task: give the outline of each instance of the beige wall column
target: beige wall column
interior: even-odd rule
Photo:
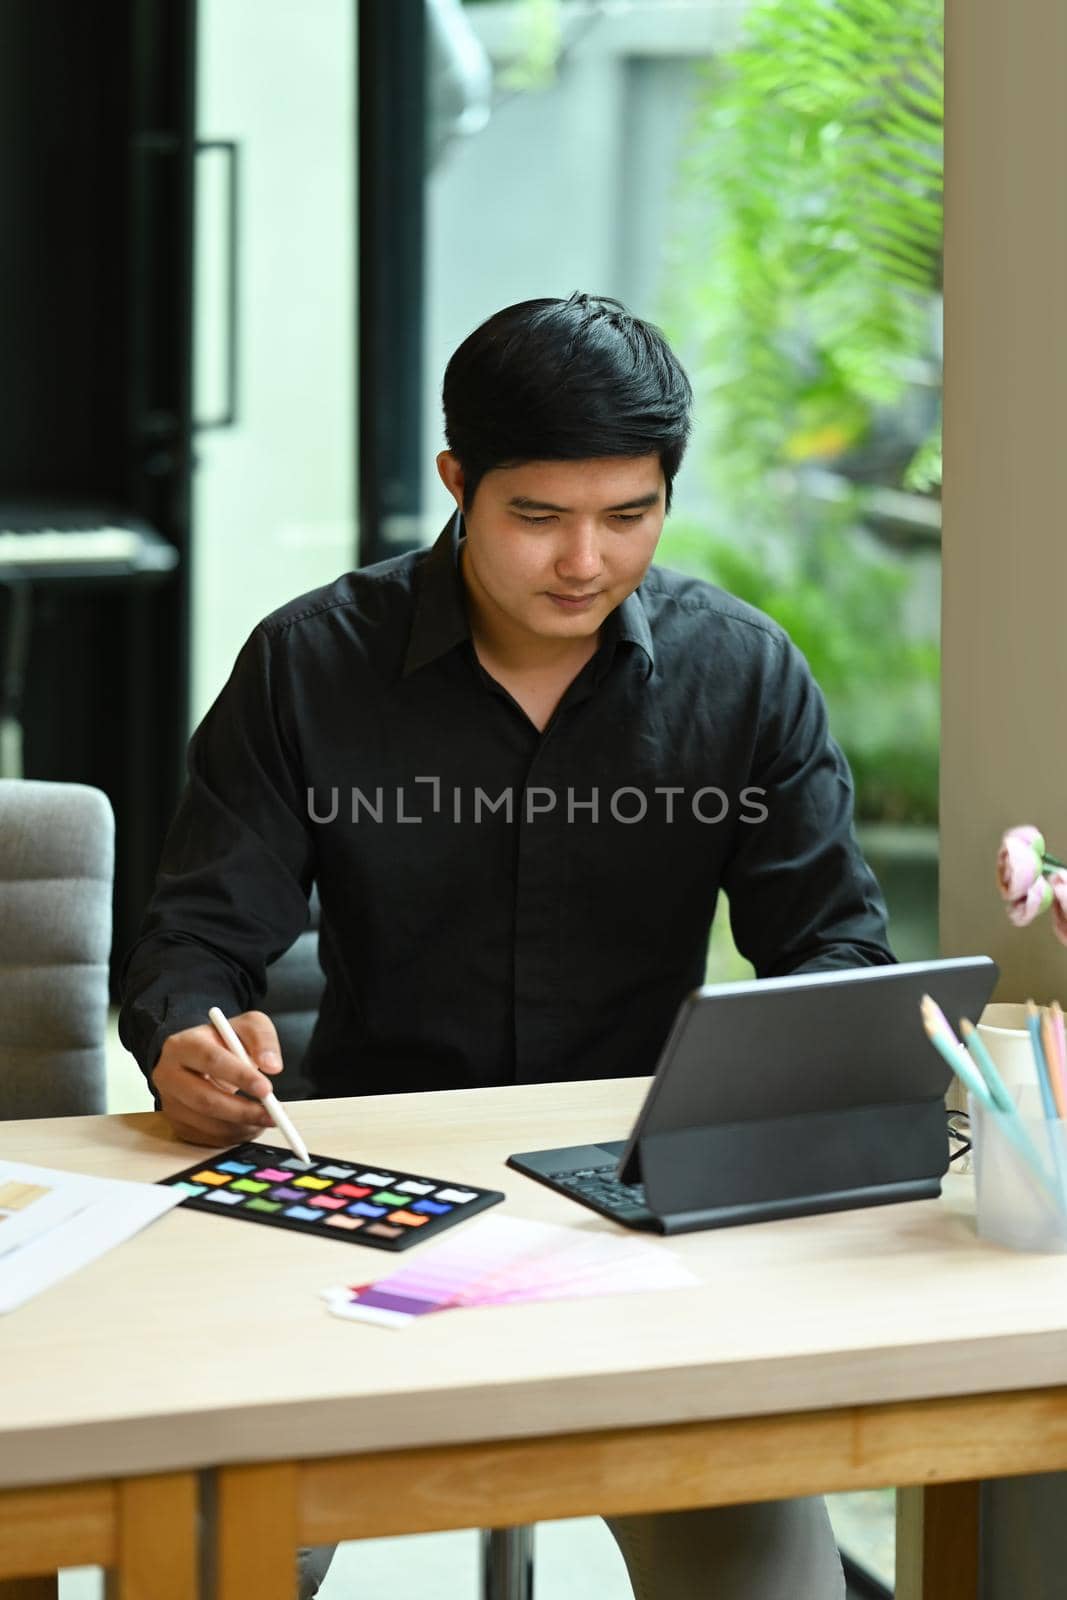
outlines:
[[[1001,1000],[1067,998],[1067,950],[1054,939],[1047,917],[1021,932],[1009,926],[994,887],[993,852],[1005,826],[1034,821],[1065,860],[1067,849],[1067,308],[1067,4],[1053,0],[946,0],[945,423],[940,923],[942,954],[991,953],[1002,967]]]

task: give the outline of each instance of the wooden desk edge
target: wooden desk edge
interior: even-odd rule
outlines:
[[[237,1600],[254,1591],[264,1600],[290,1596],[294,1549],[300,1544],[484,1525],[504,1526],[593,1513],[651,1512],[896,1484],[938,1485],[1067,1466],[1067,1391],[1066,1387],[788,1414],[275,1462],[227,1465],[209,1475],[213,1513],[205,1536],[215,1547],[215,1600]],[[101,1564],[115,1568],[114,1597],[149,1592],[158,1600],[189,1600],[197,1584],[196,1483],[192,1473],[0,1492],[0,1577],[47,1571],[61,1565]]]
[[[793,1431],[850,1418],[865,1419],[867,1428],[902,1413],[924,1422],[960,1409],[998,1407],[1006,1417],[1024,1409],[1050,1410],[1057,1418],[1067,1396],[1067,1384],[1062,1383],[1062,1350],[1056,1347],[1048,1364],[1037,1350],[1028,1364],[1029,1385],[978,1391],[962,1389],[959,1373],[936,1373],[947,1382],[938,1394],[884,1394],[869,1398],[871,1384],[865,1362],[838,1361],[834,1394],[822,1403],[799,1408],[789,1402],[797,1387],[790,1381],[787,1395],[776,1391],[775,1372],[765,1374],[761,1411],[699,1418],[699,1399],[709,1378],[698,1369],[689,1372],[666,1418],[654,1373],[632,1373],[625,1385],[628,1414],[620,1419],[619,1388],[626,1374],[574,1383],[569,1429],[554,1423],[547,1410],[559,1414],[560,1404],[547,1408],[536,1381],[519,1409],[512,1404],[486,1427],[458,1439],[447,1430],[451,1412],[430,1418],[420,1409],[416,1438],[404,1437],[404,1422],[395,1416],[396,1396],[363,1396],[355,1422],[336,1402],[302,1399],[271,1408],[265,1419],[195,1411],[124,1419],[108,1448],[92,1422],[81,1427],[0,1431],[0,1454],[18,1474],[5,1481],[0,1460],[0,1495],[12,1489],[209,1469],[218,1465],[300,1459],[383,1459],[393,1454],[456,1449],[491,1449],[525,1442],[534,1450],[563,1435],[577,1440],[605,1435],[648,1438],[703,1427],[712,1436],[717,1430],[774,1428],[787,1422]],[[1045,1468],[1011,1465],[990,1470],[1008,1475]],[[882,1483],[926,1481],[922,1473],[911,1479],[889,1476]],[[309,1457],[305,1440],[315,1438],[316,1456]],[[1026,1443],[1039,1454],[1046,1442],[1038,1439]],[[1054,1455],[1059,1445],[1050,1434],[1048,1446]],[[907,1374],[893,1374],[907,1388]],[[486,1398],[476,1389],[471,1402]]]
[[[1067,1468],[1067,1387],[773,1416],[680,1424],[266,1463],[233,1464],[219,1469],[220,1501],[241,1523],[241,1502],[256,1503],[259,1492],[292,1504],[278,1526],[290,1526],[299,1544],[467,1527],[502,1526],[590,1514],[681,1509],[895,1485],[935,1485]]]

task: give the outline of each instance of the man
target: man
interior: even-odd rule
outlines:
[[[266,968],[304,928],[311,882],[320,893],[325,994],[304,1069],[320,1096],[639,1075],[650,1071],[681,999],[701,981],[718,890],[727,892],[736,942],[761,975],[890,962],[882,900],[852,838],[852,783],[804,660],[772,620],[707,584],[650,567],[690,431],[691,385],[660,334],[612,300],[576,294],[513,305],[483,323],[452,355],[443,381],[446,441],[437,469],[458,510],[432,549],[355,572],[278,610],[255,630],[189,748],[189,782],[166,845],[157,890],[126,968],[121,1030],[177,1134],[196,1143],[232,1145],[270,1123],[235,1087],[261,1099],[280,1065],[273,1025],[260,1011]],[[613,1521],[639,1600],[826,1600],[844,1593],[840,1567],[821,1500]],[[237,1063],[204,1020],[210,1004],[224,1007],[261,1071]],[[314,1595],[323,1556],[305,1552],[301,1593]]]

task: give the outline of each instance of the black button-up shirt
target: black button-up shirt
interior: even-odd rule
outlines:
[[[266,968],[306,927],[308,890],[317,882],[323,914],[319,950],[327,987],[303,1071],[323,1096],[636,1075],[651,1072],[680,1000],[703,980],[708,935],[720,888],[727,894],[735,940],[760,976],[891,962],[882,900],[852,835],[852,783],[805,660],[770,618],[706,583],[655,567],[605,622],[596,653],[573,681],[543,733],[476,659],[457,559],[463,519],[455,516],[432,548],[350,573],[276,611],[253,631],[225,687],[189,743],[189,781],[166,843],[155,894],[126,967],[120,1036],[149,1073],[168,1034],[204,1021],[212,1003],[232,1015],[262,1005]]]

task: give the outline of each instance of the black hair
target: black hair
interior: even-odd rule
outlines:
[[[442,383],[446,441],[465,471],[464,510],[469,509],[481,479],[488,470],[534,460],[568,460],[658,454],[666,483],[666,509],[670,510],[673,480],[682,460],[691,429],[692,388],[682,367],[658,328],[630,314],[620,302],[606,296],[573,293],[568,299],[548,298],[527,301],[499,310],[466,338],[449,360]]]

